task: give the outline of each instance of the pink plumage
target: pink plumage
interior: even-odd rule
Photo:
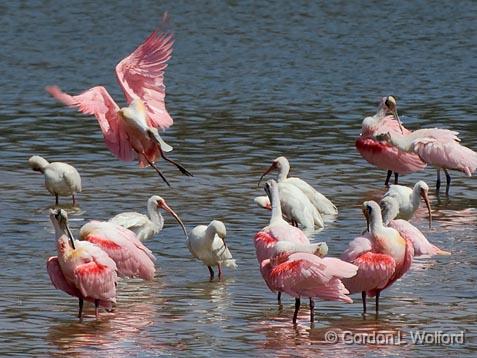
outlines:
[[[81,240],[86,240],[102,248],[116,263],[119,275],[123,277],[138,277],[147,280],[153,280],[155,272],[155,258],[151,251],[146,247],[140,241],[133,232],[118,225],[110,222],[90,221],[81,228],[80,233]]]

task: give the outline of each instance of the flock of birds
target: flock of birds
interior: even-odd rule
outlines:
[[[408,222],[424,200],[428,210],[430,228],[432,219],[428,185],[420,180],[412,189],[398,184],[398,176],[420,170],[428,164],[437,167],[437,192],[440,186],[440,169],[444,170],[447,178],[446,194],[449,193],[450,177],[447,170],[458,170],[470,176],[477,168],[477,153],[461,145],[456,132],[444,129],[420,129],[413,132],[402,127],[394,96],[383,97],[375,116],[364,118],[361,135],[356,142],[356,148],[368,162],[387,171],[386,186],[394,172],[396,185],[391,185],[379,204],[374,201],[365,201],[361,207],[367,223],[366,230],[351,242],[340,258],[327,257],[328,247],[325,242],[314,243],[309,240],[315,231],[324,228],[326,222],[336,218],[338,211],[333,203],[302,179],[288,176],[290,168],[288,160],[282,156],[275,159],[259,181],[272,170],[278,170],[277,180],[267,180],[264,187],[267,195],[255,198],[256,204],[272,211],[269,224],[256,234],[254,240],[260,272],[269,289],[278,294],[279,304],[283,292],[295,298],[294,324],[297,320],[301,298],[309,298],[310,320],[314,321],[314,298],[351,303],[350,294],[361,292],[365,314],[367,297],[375,297],[378,315],[380,293],[404,275],[410,269],[414,256],[451,255],[429,242],[420,230]],[[57,208],[50,210],[50,219],[55,229],[58,255],[48,258],[47,270],[54,286],[79,300],[79,319],[83,317],[84,300],[94,303],[97,319],[99,306],[111,311],[116,301],[118,279],[130,277],[152,280],[155,274],[155,256],[141,241],[150,239],[161,231],[164,221],[160,211],[164,210],[172,215],[184,230],[187,246],[193,256],[207,266],[212,282],[216,266],[221,280],[223,266],[233,268],[237,266],[226,243],[226,228],[223,222],[214,219],[209,225],[199,225],[188,233],[180,218],[160,196],[154,195],[147,202],[147,215],[133,212],[120,213],[107,221],[90,221],[81,227],[79,240],[75,239],[69,227],[67,211]],[[173,34],[163,27],[153,33],[132,53],[116,66],[116,75],[128,103],[127,107],[119,108],[104,87],[98,86],[72,97],[56,87],[47,87],[48,92],[65,104],[97,118],[107,147],[119,159],[125,161],[137,160],[140,167],[151,166],[169,186],[168,182],[155,163],[161,158],[173,164],[185,175],[191,175],[184,167],[166,156],[172,149],[159,135],[159,129],[163,130],[173,124],[165,106],[164,73],[172,53]],[[81,178],[75,168],[65,163],[50,163],[40,156],[29,158],[31,168],[44,174],[46,187],[59,203],[58,196],[71,196],[76,206],[75,194],[81,191]]]

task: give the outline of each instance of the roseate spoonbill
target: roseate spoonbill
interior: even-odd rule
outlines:
[[[432,220],[431,206],[430,205],[428,196],[429,186],[423,181],[418,181],[412,189],[408,187],[400,185],[391,185],[388,191],[384,195],[380,203],[384,225],[388,225],[395,218],[407,220],[410,220],[420,205],[420,199],[422,198],[427,206],[429,218],[429,228],[431,228]]]
[[[115,262],[120,277],[138,277],[145,280],[153,280],[155,272],[155,258],[151,251],[143,245],[133,232],[115,223],[93,220],[82,226],[80,230],[80,239],[95,244],[105,251]]]
[[[363,211],[366,218],[369,233],[369,237],[358,237],[351,241],[348,248],[343,254],[341,258],[346,261],[353,263],[359,267],[357,275],[348,279],[343,279],[343,282],[350,293],[361,292],[363,301],[363,314],[366,314],[366,295],[370,297],[376,296],[376,314],[379,314],[379,298],[381,291],[393,284],[396,280],[403,276],[409,269],[412,263],[414,252],[412,242],[402,237],[399,232],[392,228],[383,226],[380,207],[375,201],[367,201],[363,203]]]
[[[222,266],[234,268],[237,268],[237,265],[225,242],[226,234],[226,228],[223,222],[217,220],[213,220],[207,225],[199,225],[192,229],[188,236],[186,243],[189,250],[193,257],[201,261],[207,266],[210,274],[210,279],[212,282],[214,275],[213,266],[217,266],[218,270],[218,278],[221,279],[222,275]]]
[[[45,185],[48,191],[55,196],[55,204],[59,205],[59,196],[72,196],[73,207],[76,204],[75,193],[81,192],[82,188],[81,183],[81,178],[77,170],[72,166],[68,164],[60,162],[55,162],[49,163],[47,160],[40,156],[31,156],[28,162],[30,166],[34,171],[38,171],[45,175]]]
[[[332,202],[322,194],[315,190],[312,186],[302,179],[294,177],[288,177],[290,169],[290,164],[286,157],[280,156],[273,160],[272,164],[262,176],[259,181],[259,185],[264,176],[273,170],[278,170],[278,183],[282,183],[295,186],[303,192],[312,204],[318,211],[320,215],[334,215],[338,214],[338,210]]]
[[[377,135],[376,139],[393,145],[400,150],[417,154],[423,161],[437,168],[437,176],[436,189],[439,193],[440,185],[440,170],[443,169],[445,173],[447,181],[446,190],[448,196],[451,179],[448,170],[454,170],[462,172],[469,176],[476,171],[477,165],[477,153],[459,143],[458,132],[445,129],[434,128],[432,129],[421,129],[405,135],[399,135],[389,132]]]
[[[402,133],[407,134],[411,132],[402,126],[397,111],[396,99],[392,96],[383,97],[378,107],[377,113],[371,117],[367,117],[363,120],[361,133],[355,143],[356,148],[363,158],[371,164],[377,167],[388,171],[385,185],[388,185],[392,172],[395,172],[395,184],[398,184],[398,178],[399,174],[407,174],[423,169],[427,166],[416,154],[407,152],[394,147],[391,145],[376,140],[374,136],[385,132]],[[386,115],[391,112],[393,115]]]
[[[297,228],[288,224],[283,218],[280,201],[279,184],[273,180],[268,180],[265,186],[265,190],[271,202],[272,209],[271,218],[269,224],[255,235],[254,241],[257,259],[260,266],[261,273],[267,285],[272,292],[278,292],[277,300],[279,304],[281,297],[281,291],[273,285],[267,272],[262,269],[262,262],[280,253],[286,253],[290,254],[298,252],[302,252],[314,254],[320,256],[326,256],[328,248],[325,242],[312,244],[304,232]]]
[[[157,129],[165,130],[174,123],[165,106],[165,94],[164,75],[167,63],[171,56],[174,39],[172,33],[166,30],[162,32],[158,30],[152,33],[135,51],[121,61],[116,67],[116,74],[117,80],[123,91],[129,106],[120,109],[104,87],[96,86],[75,97],[63,92],[57,86],[47,87],[47,91],[54,97],[68,106],[76,108],[81,112],[88,115],[94,115],[97,119],[103,134],[106,146],[119,159],[125,161],[132,161],[137,159],[140,167],[150,166],[154,168],[161,178],[169,185],[168,181],[154,163],[160,157],[173,164],[185,175],[192,176],[182,165],[166,157],[165,152],[172,151],[172,147],[163,141]]]
[[[55,210],[50,210],[50,219],[54,226],[56,235],[57,243],[58,256],[50,257],[47,262],[47,270],[53,285],[68,294],[79,299],[79,310],[78,317],[82,320],[83,306],[84,300],[94,302],[96,319],[98,319],[99,315],[98,308],[102,306],[108,309],[112,309],[112,304],[116,302],[116,289],[117,281],[116,264],[105,252],[95,245],[88,242],[84,242],[75,240],[68,226],[66,211],[59,209]]]
[[[164,223],[164,219],[159,210],[161,208],[170,213],[177,221],[181,226],[186,236],[187,234],[184,225],[179,217],[168,205],[162,197],[155,195],[149,198],[147,202],[147,211],[149,216],[135,212],[126,212],[118,214],[108,221],[122,226],[134,232],[138,238],[141,241],[150,239],[162,230]]]

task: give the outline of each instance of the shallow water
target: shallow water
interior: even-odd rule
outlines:
[[[336,203],[341,215],[315,238],[329,243],[330,255],[338,256],[364,226],[360,205],[364,200],[380,198],[385,174],[366,163],[353,148],[364,116],[374,113],[379,96],[395,94],[407,128],[440,126],[460,131],[463,143],[477,150],[475,47],[475,2],[446,3],[438,2],[352,4],[348,2],[321,3],[281,1],[267,5],[234,0],[204,4],[173,1],[110,5],[93,2],[67,6],[55,1],[39,3],[13,2],[0,6],[0,29],[2,36],[0,114],[3,139],[0,144],[0,170],[2,243],[0,281],[0,354],[45,356],[58,354],[116,356],[196,355],[327,356],[426,356],[447,353],[475,355],[477,194],[475,179],[454,173],[450,199],[431,196],[435,217],[432,231],[427,230],[424,210],[415,221],[432,242],[452,252],[452,256],[418,260],[406,276],[382,294],[380,319],[362,319],[360,297],[351,305],[317,301],[315,328],[310,328],[306,306],[301,311],[297,327],[292,327],[293,300],[287,297],[281,310],[261,279],[252,242],[253,235],[267,223],[269,214],[254,205],[252,197],[263,194],[256,181],[274,157],[285,155],[291,160],[292,174],[307,180]],[[48,209],[54,202],[43,186],[43,178],[28,168],[26,161],[33,153],[73,164],[82,174],[84,191],[79,196],[80,209],[71,207],[66,197],[60,202],[69,212],[74,233],[89,219],[106,219],[122,211],[144,211],[147,198],[153,194],[162,195],[190,228],[216,218],[226,222],[229,245],[239,265],[238,271],[225,270],[225,281],[208,283],[208,270],[189,256],[181,230],[168,215],[164,231],[147,245],[157,256],[158,273],[153,283],[131,280],[120,282],[117,309],[95,321],[90,305],[83,324],[76,319],[77,301],[52,287],[44,266],[48,257],[56,254],[52,228],[48,220]],[[184,164],[195,176],[182,178],[172,166],[160,164],[174,188],[168,189],[153,171],[115,160],[104,146],[97,122],[55,103],[42,88],[53,83],[74,94],[101,83],[124,105],[112,68],[157,25],[164,10],[170,11],[176,35],[174,54],[166,74],[167,106],[175,122],[164,138],[176,148],[171,156]],[[403,334],[405,343],[397,345],[326,344],[325,335],[328,330],[363,332],[383,331]],[[410,333],[414,330],[465,332],[466,344],[449,346],[410,344]],[[433,187],[436,173],[431,169],[401,178],[408,186],[423,178]]]

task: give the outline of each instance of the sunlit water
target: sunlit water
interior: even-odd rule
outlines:
[[[385,173],[369,166],[353,148],[363,117],[374,112],[380,95],[396,94],[403,120],[409,128],[440,126],[460,131],[463,143],[477,150],[475,47],[475,2],[364,3],[357,6],[345,1],[326,3],[282,1],[266,5],[233,0],[226,2],[144,2],[140,5],[88,3],[79,6],[52,1],[39,3],[13,2],[0,6],[0,31],[2,36],[0,113],[2,133],[0,165],[2,248],[0,255],[0,354],[43,355],[59,354],[115,356],[197,355],[314,356],[414,356],[475,354],[476,213],[477,199],[475,179],[454,173],[450,199],[431,196],[435,217],[432,231],[426,229],[425,210],[414,221],[432,242],[452,252],[452,256],[417,261],[411,271],[382,295],[381,317],[362,319],[360,297],[351,305],[317,301],[315,326],[310,328],[306,305],[301,311],[297,327],[292,327],[293,300],[287,297],[281,310],[261,279],[252,242],[253,235],[267,224],[269,214],[254,205],[252,197],[263,194],[256,181],[274,157],[285,155],[291,160],[292,174],[307,180],[336,203],[341,214],[315,238],[328,241],[330,255],[338,256],[364,226],[360,205],[366,199],[380,199]],[[92,308],[88,304],[83,324],[76,319],[77,301],[52,287],[44,266],[48,257],[56,254],[52,228],[48,220],[48,209],[55,202],[43,186],[43,178],[28,168],[26,159],[34,154],[71,163],[82,173],[84,191],[79,196],[80,209],[71,207],[66,197],[60,202],[69,212],[74,233],[89,219],[107,219],[121,211],[144,211],[147,198],[153,194],[162,195],[190,228],[216,218],[226,222],[228,243],[239,266],[237,271],[226,270],[223,282],[208,282],[208,270],[190,257],[181,230],[168,215],[164,231],[147,244],[157,256],[158,274],[153,282],[130,280],[120,282],[117,309],[95,321]],[[121,105],[125,103],[113,75],[113,67],[158,24],[162,11],[170,11],[176,36],[174,55],[166,72],[167,106],[175,121],[164,137],[176,148],[171,155],[195,174],[193,178],[182,177],[171,165],[159,164],[174,187],[168,189],[152,170],[117,161],[105,148],[96,120],[67,109],[50,98],[42,88],[53,83],[74,94],[100,83],[104,84]],[[326,344],[325,335],[328,330],[364,332],[383,331],[403,334],[405,343],[398,345],[366,345]],[[410,344],[409,333],[414,330],[465,332],[465,345],[441,346]],[[401,178],[408,186],[423,178],[433,187],[436,173],[431,169]]]

